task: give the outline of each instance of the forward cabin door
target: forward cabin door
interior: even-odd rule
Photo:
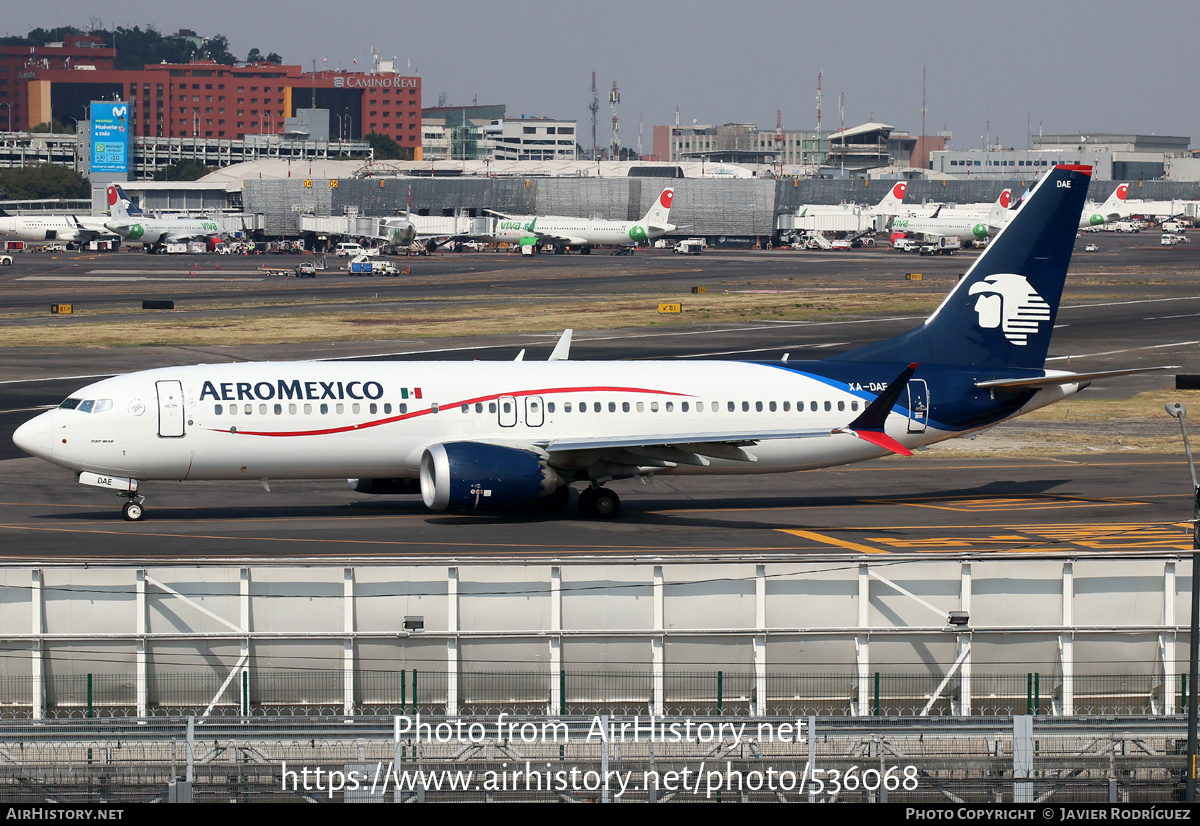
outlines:
[[[158,405],[158,436],[165,438],[176,438],[185,436],[184,407],[182,385],[178,380],[156,381]]]

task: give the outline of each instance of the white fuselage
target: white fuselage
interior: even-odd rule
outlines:
[[[0,236],[21,240],[34,241],[61,241],[74,242],[90,240],[103,235],[112,236],[113,232],[105,227],[103,218],[84,216],[16,216],[0,217]]]
[[[892,223],[892,230],[916,234],[927,237],[956,237],[963,241],[980,240],[996,234],[999,228],[988,224],[985,219],[980,219],[972,215],[962,217],[914,218],[895,218]]]
[[[131,216],[124,219],[111,219],[104,225],[111,231],[131,241],[138,241],[145,244],[171,243],[192,240],[202,240],[210,237],[226,235],[226,231],[220,223],[212,219],[172,218],[152,218],[140,216]]]
[[[515,216],[511,218],[497,218],[493,233],[489,240],[496,242],[519,243],[534,236],[548,243],[563,243],[577,246],[588,245],[623,245],[653,239],[665,234],[670,229],[652,227],[637,221],[596,220],[548,216]]]
[[[883,388],[875,371],[864,375],[861,388],[767,365],[730,362],[563,362],[331,362],[251,363],[165,368],[102,380],[71,395],[78,404],[49,411],[20,427],[13,438],[24,451],[70,469],[142,480],[417,477],[424,449],[439,443],[467,441],[554,452],[558,445],[576,445],[578,450],[553,453],[556,467],[586,469],[597,457],[587,443],[623,439],[676,443],[734,441],[744,433],[747,458],[711,458],[706,464],[656,468],[657,472],[760,473],[828,467],[878,457],[888,452],[848,434],[831,432],[852,422]],[[888,419],[887,434],[910,448],[960,435],[911,418],[909,395],[902,395]],[[1058,389],[1037,395],[1025,409],[1039,407],[1064,396]]]

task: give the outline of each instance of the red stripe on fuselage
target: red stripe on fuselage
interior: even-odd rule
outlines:
[[[547,388],[496,394],[469,398],[439,406],[439,413],[444,409],[456,408],[464,404],[472,404],[492,401],[504,397],[521,397],[550,395],[581,392],[620,392],[675,396],[689,396],[689,394],[643,388],[611,386],[591,386],[584,387]],[[226,428],[205,428],[213,432],[229,432],[235,435],[249,435],[274,437],[291,436],[310,436],[349,432],[387,424],[426,415],[432,415],[432,408],[419,410],[357,424],[324,429],[304,431],[281,431],[277,432],[240,430],[230,431]]]

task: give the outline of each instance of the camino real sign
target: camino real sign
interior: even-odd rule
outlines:
[[[130,108],[128,102],[95,101],[91,103],[91,173],[127,174],[129,170],[129,116]]]

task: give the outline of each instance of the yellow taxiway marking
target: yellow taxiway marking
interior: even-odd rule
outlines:
[[[967,512],[1044,510],[1077,507],[1107,507],[1145,505],[1150,503],[1131,500],[1109,499],[1093,499],[1078,497],[1030,494],[1018,496],[969,498],[957,497],[944,497],[916,498],[905,500],[863,500],[869,504],[917,507]]]
[[[995,551],[1032,553],[1060,551],[1065,547],[1072,547],[1111,551],[1132,550],[1171,550],[1186,551],[1192,548],[1191,526],[1187,523],[1116,523],[1095,527],[1042,525],[1036,526],[1001,526],[1007,533],[987,535],[951,536],[942,535],[901,538],[889,536],[864,536],[862,542],[852,542],[800,529],[779,529],[783,532],[822,543],[866,553],[889,553],[895,551],[946,553],[969,551]]]
[[[889,553],[887,550],[859,544],[813,532],[800,529],[780,529],[781,532],[812,540],[819,543],[831,545],[869,554]]]

